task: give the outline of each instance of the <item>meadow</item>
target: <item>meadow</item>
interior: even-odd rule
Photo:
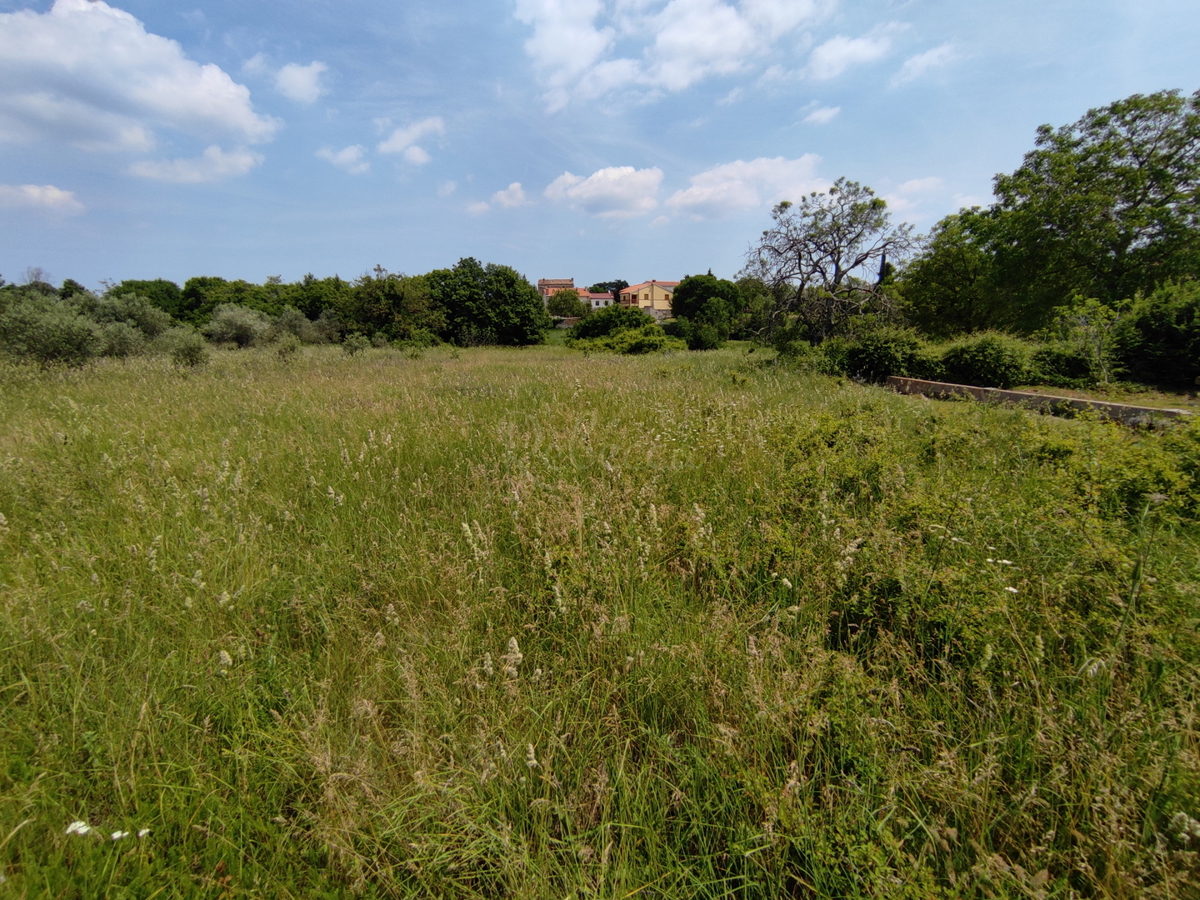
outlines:
[[[177,371],[166,358],[107,359],[69,372],[6,365],[0,378],[0,895],[35,898],[1111,898],[1200,896],[1200,424],[1140,433],[1104,422],[892,395],[881,388],[795,371],[742,348],[641,357],[592,356],[546,347],[401,352],[307,347],[285,360],[270,350],[217,351],[205,367]]]

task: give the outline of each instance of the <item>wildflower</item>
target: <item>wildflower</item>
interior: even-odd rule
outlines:
[[[233,662],[232,658],[226,650],[223,649],[218,652],[217,658],[218,664],[223,668],[228,668],[232,666]]]
[[[72,834],[87,835],[93,828],[85,822],[80,820],[76,820],[69,824],[64,833],[68,835]]]
[[[535,769],[540,766],[536,757],[534,746],[530,743],[527,750],[526,761],[527,766],[531,769]]]
[[[117,841],[129,835],[129,832],[120,830],[112,832],[111,837],[112,841]]]
[[[1007,592],[1014,594],[1018,594],[1018,589],[1011,586],[1007,586],[1003,589]]]
[[[790,590],[793,588],[793,584],[785,577],[781,578],[781,582],[784,586],[786,588]]]
[[[510,679],[516,679],[518,676],[518,667],[524,657],[520,650],[516,637],[510,637],[508,644],[508,652],[503,658],[504,662],[503,671],[505,676]]]
[[[142,839],[149,835],[151,829],[145,828],[141,828],[137,833],[137,838]]]

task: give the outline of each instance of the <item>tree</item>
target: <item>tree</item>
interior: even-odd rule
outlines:
[[[571,289],[557,291],[547,300],[547,311],[552,316],[565,318],[574,317],[586,317],[591,311],[590,307],[583,303],[579,296],[578,291]]]
[[[128,295],[135,295],[146,298],[155,306],[176,318],[181,317],[181,291],[179,285],[166,279],[155,279],[151,280],[125,280],[105,291],[107,297],[118,297]]]
[[[819,342],[832,335],[848,317],[874,308],[887,307],[891,299],[880,288],[888,259],[901,260],[916,244],[910,224],[892,226],[885,202],[866,186],[840,177],[826,193],[814,192],[794,204],[785,200],[772,210],[773,227],[763,232],[760,242],[749,251],[743,275],[759,278],[780,297],[773,326],[790,313],[797,313],[812,339]]]
[[[927,239],[924,252],[905,267],[900,279],[902,303],[906,318],[924,333],[937,337],[950,337],[954,335],[1010,325],[1008,311],[995,286],[994,260],[983,239],[987,232],[986,214],[974,207],[946,217],[936,224]]]
[[[677,321],[675,328],[679,336],[687,341],[690,349],[717,349],[729,336],[735,320],[742,308],[741,292],[737,285],[727,280],[718,279],[710,273],[704,275],[684,276],[672,296],[672,312]]]
[[[444,311],[447,320],[446,337],[459,344],[494,343],[509,345],[540,344],[551,325],[551,320],[537,289],[511,267],[490,263],[485,266],[473,258],[463,258],[451,269],[436,270],[427,274],[431,299]]]
[[[610,281],[600,282],[590,286],[588,292],[605,293],[612,293],[614,300],[619,299],[619,292],[630,286],[626,280],[612,280]]]
[[[381,266],[376,266],[372,273],[361,276],[343,297],[340,309],[343,318],[349,327],[371,334],[381,333],[391,340],[415,341],[425,344],[436,341],[435,336],[446,329],[445,313],[434,304],[426,277],[420,276],[413,277],[389,272]]]

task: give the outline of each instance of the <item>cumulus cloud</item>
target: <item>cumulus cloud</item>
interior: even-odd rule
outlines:
[[[573,99],[595,98],[627,89],[649,96],[659,92],[681,91],[708,77],[741,72],[755,66],[777,49],[794,51],[797,40],[787,41],[803,25],[817,20],[832,4],[831,0],[637,0],[621,0],[609,5],[600,0],[517,0],[516,18],[533,28],[524,48],[546,87],[545,98],[551,110],[561,109]],[[613,53],[618,45],[633,52],[620,57]]]
[[[889,210],[895,213],[908,213],[916,209],[924,199],[942,187],[943,181],[940,177],[931,176],[923,178],[909,180],[897,186],[883,195],[888,205]]]
[[[284,65],[275,76],[276,90],[287,98],[301,103],[312,104],[327,91],[321,83],[321,76],[329,69],[323,62],[315,61],[306,66],[292,63]]]
[[[223,151],[218,145],[209,146],[199,158],[137,162],[130,167],[131,174],[154,180],[174,183],[191,184],[213,182],[246,174],[263,161],[262,155],[244,148],[237,148],[229,152]]]
[[[818,107],[805,116],[802,122],[813,124],[826,124],[834,119],[840,112],[841,107]]]
[[[814,154],[806,154],[796,159],[776,158],[759,158],[748,161],[739,160],[714,167],[690,178],[691,186],[677,192],[667,199],[666,205],[675,211],[697,218],[709,218],[777,203],[783,200],[794,200],[815,190],[824,190],[829,183],[815,175],[820,158]]]
[[[816,80],[829,80],[837,77],[853,66],[874,61],[886,55],[891,49],[890,29],[882,29],[860,38],[849,38],[839,35],[826,41],[814,49],[810,57],[807,73]]]
[[[25,9],[0,16],[0,140],[27,141],[43,139],[66,141],[86,149],[146,151],[154,146],[156,129],[166,127],[204,138],[231,137],[242,144],[270,141],[280,122],[254,112],[248,89],[215,65],[202,65],[186,57],[178,42],[149,33],[134,16],[98,0],[58,0],[47,13]]]
[[[0,208],[17,209],[33,209],[68,215],[80,214],[86,211],[85,207],[75,196],[73,192],[64,190],[52,185],[0,185]]]
[[[520,182],[513,182],[506,189],[493,193],[490,202],[476,202],[468,205],[467,211],[475,216],[485,213],[494,207],[513,208],[528,204],[526,194]]]
[[[353,145],[336,152],[330,148],[323,148],[317,151],[316,155],[325,160],[351,174],[362,174],[369,171],[370,164],[363,159],[365,148],[361,145]]]
[[[546,189],[543,195],[553,202],[565,203],[590,215],[602,218],[625,218],[645,214],[658,206],[657,195],[664,174],[658,167],[638,170],[630,166],[602,168],[586,178],[567,172],[557,178]]]
[[[893,78],[891,84],[895,87],[913,81],[932,69],[943,67],[956,59],[956,52],[954,46],[950,43],[946,43],[907,59]]]
[[[445,134],[445,126],[442,117],[429,117],[407,126],[397,128],[383,141],[377,145],[378,152],[387,154],[399,152],[408,163],[415,165],[422,165],[431,161],[431,155],[416,143],[427,136]],[[389,126],[391,121],[376,120],[377,124],[386,121]]]

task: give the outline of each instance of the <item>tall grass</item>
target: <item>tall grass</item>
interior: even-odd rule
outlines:
[[[219,352],[207,368],[182,372],[155,360],[104,363],[76,373],[0,370],[0,893],[32,897],[1194,897],[1200,889],[1200,750],[1197,709],[1200,429],[1138,435],[1096,421],[1058,421],[1008,409],[927,402],[821,377],[750,365],[741,351],[648,358],[587,357],[551,348],[431,351],[416,360],[388,351]]]

